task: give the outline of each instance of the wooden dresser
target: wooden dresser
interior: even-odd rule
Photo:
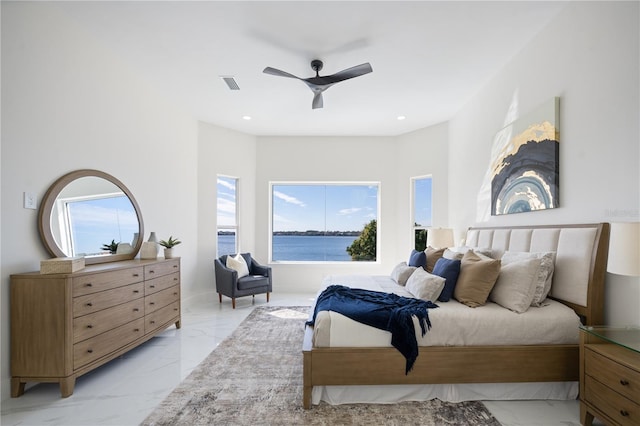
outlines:
[[[640,425],[640,328],[590,327],[582,326],[581,331],[580,360],[580,398],[581,424],[591,426],[594,416],[609,425]]]
[[[11,322],[11,397],[23,395],[26,382],[59,382],[63,398],[73,394],[76,378],[121,355],[151,338],[173,324],[180,329],[180,258],[160,260],[133,260],[93,265],[75,273],[43,275],[37,272],[12,275],[10,292]]]

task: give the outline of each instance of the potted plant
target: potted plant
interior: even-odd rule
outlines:
[[[173,258],[173,247],[181,243],[177,238],[175,239],[171,236],[170,235],[169,239],[159,241],[159,245],[163,246],[164,248],[164,255],[165,259],[169,259]]]
[[[118,244],[120,243],[116,243],[115,240],[112,240],[112,242],[108,244],[103,244],[102,249],[102,250],[107,251],[109,251],[110,254],[114,254],[117,252]]]

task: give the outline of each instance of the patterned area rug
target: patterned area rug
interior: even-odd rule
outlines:
[[[310,307],[257,307],[240,325],[237,329],[212,352],[144,421],[142,425],[350,425],[354,424],[399,425],[492,425],[500,425],[481,402],[448,403],[437,400],[386,405],[374,404],[331,405],[323,403],[308,410],[302,409],[302,356],[301,352],[305,321]]]

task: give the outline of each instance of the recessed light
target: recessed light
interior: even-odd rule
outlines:
[[[402,115],[401,115],[397,117],[397,120],[401,121],[406,119],[406,117]]]
[[[242,116],[242,120],[243,119],[248,121],[251,120],[252,117],[247,115]]]

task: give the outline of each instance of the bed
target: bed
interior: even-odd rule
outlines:
[[[475,342],[471,345],[460,346],[453,340],[420,347],[418,357],[409,374],[405,373],[405,359],[395,348],[387,346],[350,346],[344,343],[335,347],[322,347],[314,344],[314,327],[307,326],[303,344],[303,406],[307,409],[321,400],[334,404],[352,402],[369,402],[390,403],[404,400],[439,399],[453,401],[476,399],[564,399],[577,397],[579,368],[578,322],[565,340],[540,340],[536,337],[516,344],[500,344]],[[465,246],[491,249],[493,257],[500,258],[504,252],[555,252],[555,265],[551,290],[546,305],[570,309],[577,321],[587,325],[602,324],[605,269],[608,249],[609,227],[608,223],[468,228]],[[377,286],[381,288],[389,287],[385,281],[375,277],[349,277],[349,285],[355,287]],[[436,330],[436,324],[426,335]]]

